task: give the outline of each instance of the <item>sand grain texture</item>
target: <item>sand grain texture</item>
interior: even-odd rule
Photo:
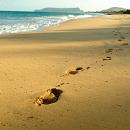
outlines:
[[[46,32],[37,33],[15,34],[4,36],[0,36],[0,115],[0,130],[75,130],[130,130],[130,32],[130,15],[112,15],[110,16],[104,16],[86,19],[76,20],[69,21],[58,26],[48,28]],[[65,83],[59,87],[64,92],[57,102],[39,107],[37,107],[32,103],[35,97],[42,95],[42,92],[50,88],[54,87],[59,83]],[[66,69],[75,67],[81,66],[85,70],[75,75],[60,77]],[[104,61],[102,60],[107,57],[111,57],[111,60]],[[123,43],[128,43],[127,45]]]

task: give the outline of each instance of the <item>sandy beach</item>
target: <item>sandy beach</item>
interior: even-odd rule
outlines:
[[[13,34],[10,35],[0,36],[0,115],[0,130],[76,130],[130,130],[130,15],[110,15],[108,16],[103,16],[91,18],[72,20],[59,25],[47,28],[46,31],[35,33]],[[59,100],[53,104],[47,105],[36,106],[33,102],[36,97],[42,95],[43,92],[50,88],[54,88],[59,85],[57,88],[63,91],[59,98]],[[76,74],[63,76],[65,71],[77,67],[82,67],[84,71],[80,71]]]

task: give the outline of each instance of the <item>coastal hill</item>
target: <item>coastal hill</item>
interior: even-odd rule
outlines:
[[[35,10],[35,12],[50,12],[63,13],[71,13],[78,14],[82,14],[85,12],[83,11],[79,8],[42,8],[44,9]]]
[[[106,13],[113,12],[124,11],[128,10],[125,8],[117,7],[113,7],[105,10],[100,11],[103,12],[108,12]]]

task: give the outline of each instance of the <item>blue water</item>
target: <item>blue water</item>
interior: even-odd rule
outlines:
[[[90,14],[92,13],[82,15],[78,14],[59,13],[41,12],[29,12],[7,11],[0,11],[0,34],[14,33],[21,32],[38,31],[43,30],[47,27],[52,25],[56,25],[60,23],[64,22],[68,20],[80,18],[93,17],[91,16],[100,15],[98,14]]]

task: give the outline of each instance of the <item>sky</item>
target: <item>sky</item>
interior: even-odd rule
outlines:
[[[130,10],[130,0],[0,0],[0,10],[6,10],[23,11],[31,11],[37,9],[41,9],[47,7],[56,7],[61,8],[66,7],[64,8],[74,7],[78,7],[85,11],[97,11],[105,9],[112,7],[120,7],[129,8]]]

